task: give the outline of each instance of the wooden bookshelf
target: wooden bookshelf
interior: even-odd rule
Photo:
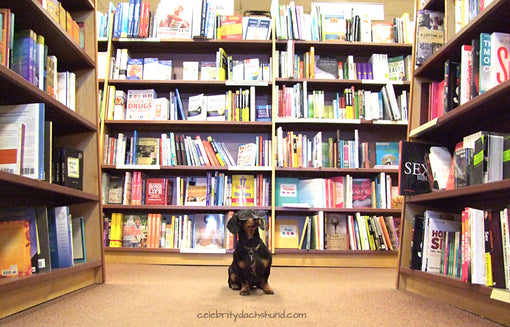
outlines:
[[[509,81],[506,81],[437,118],[428,122],[428,84],[433,81],[441,81],[444,77],[444,62],[448,59],[459,61],[461,45],[471,43],[472,39],[479,38],[480,33],[507,32],[507,24],[510,14],[506,9],[510,3],[506,0],[494,1],[481,11],[457,33],[453,33],[455,23],[453,2],[439,0],[430,0],[424,5],[424,9],[438,10],[446,13],[446,43],[420,66],[415,71],[411,90],[412,101],[409,122],[408,139],[412,141],[423,141],[441,145],[451,149],[465,136],[481,130],[509,133],[508,118],[505,100],[509,95]],[[504,300],[496,300],[492,298],[494,294],[507,291],[490,287],[463,282],[460,278],[410,269],[413,226],[415,216],[423,214],[425,210],[434,210],[452,213],[460,213],[466,207],[500,210],[508,205],[508,195],[510,180],[506,180],[410,196],[405,197],[402,221],[397,283],[399,289],[427,296],[506,325],[510,324],[509,308],[510,304]],[[420,1],[416,1],[416,6],[420,9]]]
[[[0,208],[10,208],[17,206],[69,206],[72,216],[84,216],[87,261],[83,263],[75,263],[72,267],[56,269],[23,277],[9,277],[0,279],[0,291],[2,295],[0,302],[0,318],[4,317],[93,284],[102,283],[104,279],[100,193],[98,182],[98,149],[96,59],[97,45],[96,38],[95,1],[87,0],[64,0],[60,1],[65,9],[70,12],[74,20],[84,22],[86,39],[83,48],[56,22],[36,0],[24,0],[22,1],[0,1],[0,8],[10,8],[15,15],[15,29],[30,28],[36,33],[43,35],[50,54],[57,56],[59,71],[73,71],[76,75],[76,109],[72,110],[6,67],[0,65],[0,96],[2,105],[33,103],[45,103],[45,121],[53,121],[53,146],[68,146],[82,150],[84,155],[84,165],[83,190],[78,190],[36,179],[0,172]]]
[[[278,118],[275,113],[276,99],[276,87],[280,85],[307,82],[309,90],[318,89],[337,90],[352,86],[361,89],[378,91],[387,83],[356,79],[348,80],[304,79],[298,78],[276,78],[274,71],[272,78],[263,85],[256,85],[257,103],[262,101],[272,105],[273,119],[268,122],[241,122],[233,121],[219,122],[197,121],[148,121],[104,120],[104,135],[116,136],[119,132],[130,134],[135,130],[142,133],[183,132],[190,135],[199,134],[230,135],[231,139],[259,134],[272,140],[274,149],[276,128],[281,126],[288,130],[327,131],[332,134],[336,129],[351,132],[358,128],[364,141],[397,141],[405,138],[407,131],[407,121],[376,120],[298,119]],[[286,40],[277,40],[274,34],[272,39],[263,41],[202,39],[188,40],[164,40],[121,38],[100,40],[100,51],[108,51],[108,57],[115,56],[118,48],[127,48],[133,58],[162,56],[166,59],[173,59],[175,78],[163,81],[143,80],[122,80],[106,78],[98,85],[105,93],[109,84],[126,91],[130,89],[155,89],[158,95],[164,95],[176,88],[185,93],[183,99],[198,93],[219,93],[233,87],[244,87],[239,81],[182,81],[182,60],[199,61],[211,56],[220,46],[229,53],[242,58],[259,57],[262,62],[276,61],[276,50],[285,49]],[[356,177],[374,177],[383,172],[391,176],[394,184],[398,183],[398,170],[373,168],[282,168],[273,166],[267,167],[206,167],[184,166],[160,166],[155,169],[141,170],[148,176],[166,176],[203,174],[207,171],[218,171],[230,174],[261,174],[271,179],[272,204],[274,203],[275,181],[277,176],[321,177],[351,174]],[[275,248],[273,260],[274,265],[303,266],[396,267],[397,251],[290,251]],[[122,249],[105,247],[105,262],[184,264],[230,264],[230,259],[213,254],[209,257],[196,254],[182,254],[178,250],[158,249]],[[294,40],[294,46],[300,54],[314,46],[317,54],[325,55],[331,53],[340,56],[353,55],[365,60],[373,53],[386,53],[389,57],[412,54],[412,44],[330,41],[325,42]],[[219,207],[159,206],[138,206],[102,204],[102,212],[107,216],[114,212],[134,213],[159,212],[170,214],[201,212],[209,211],[223,213],[241,208],[226,206]],[[402,209],[372,209],[364,208],[346,209],[314,208],[308,210],[270,206],[256,207],[271,214],[273,224],[278,215],[297,214],[312,214],[320,210],[326,212],[352,214],[362,212],[368,215],[391,215],[399,219]],[[139,169],[126,165],[101,164],[101,171],[116,175]],[[410,81],[394,82],[395,91],[410,90]],[[273,66],[273,71],[279,67]]]

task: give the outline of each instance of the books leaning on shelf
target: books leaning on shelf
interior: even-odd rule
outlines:
[[[426,59],[432,55],[444,42],[445,35],[444,26],[444,13],[438,11],[426,10],[418,10],[417,14],[416,43],[417,48],[416,53],[416,65],[420,65],[424,63]]]

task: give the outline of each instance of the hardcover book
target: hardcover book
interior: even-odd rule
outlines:
[[[159,165],[159,161],[160,145],[159,138],[141,137],[137,141],[136,145],[135,158],[135,164],[140,165]]]
[[[204,206],[206,205],[208,189],[208,182],[207,177],[201,176],[196,177],[188,177],[187,181],[185,202],[184,205],[193,206]]]
[[[322,40],[346,40],[346,25],[344,15],[343,13],[339,14],[330,13],[326,13],[322,15]]]
[[[146,182],[146,190],[145,205],[167,205],[167,180],[164,178],[147,178],[145,184]]]
[[[297,219],[284,219],[280,218],[275,220],[275,248],[288,248],[297,249],[299,244],[299,228]]]
[[[141,247],[146,247],[147,229],[147,216],[135,214],[136,215],[125,215],[123,225],[123,243],[122,247],[132,247],[136,248]]]
[[[490,64],[491,62],[490,77],[490,87],[494,87],[500,84],[509,78],[510,73],[508,69],[509,65],[510,41],[510,33],[493,32],[491,35],[490,45],[491,53]]]
[[[62,185],[73,188],[79,190],[83,190],[83,151],[76,149],[66,148],[62,148],[62,163],[63,167],[62,176]]]
[[[276,180],[276,197],[275,195],[276,206],[284,206],[299,203],[298,197],[299,191],[299,178],[281,177],[277,177]]]
[[[377,43],[395,43],[394,32],[394,26],[392,22],[380,21],[372,21],[372,42]]]
[[[254,197],[254,187],[255,183],[253,175],[232,175],[232,206],[253,206],[255,198]]]
[[[364,207],[368,208],[372,206],[372,199],[371,180],[368,178],[352,178],[352,207],[355,208],[360,207]]]
[[[394,168],[398,168],[399,162],[399,142],[375,142],[376,160],[375,167]]]
[[[166,0],[159,3],[156,12],[156,18],[155,23],[157,31],[157,35],[160,40],[175,39],[191,39],[193,2],[186,2],[178,0]]]

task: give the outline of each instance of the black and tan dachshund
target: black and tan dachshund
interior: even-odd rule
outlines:
[[[246,210],[242,210],[235,213],[227,223],[227,227],[230,232],[234,234],[238,234],[238,237],[233,255],[233,261],[228,270],[228,284],[231,289],[236,290],[240,290],[240,295],[249,295],[252,288],[257,288],[262,289],[265,294],[274,294],[268,282],[272,260],[272,255],[262,240],[259,235],[259,227],[264,230],[266,213],[264,211]]]

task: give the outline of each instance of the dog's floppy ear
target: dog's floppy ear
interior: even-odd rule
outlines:
[[[237,211],[236,213],[234,213],[230,220],[229,220],[227,224],[227,228],[232,234],[236,234],[239,233],[240,229],[239,218]]]

